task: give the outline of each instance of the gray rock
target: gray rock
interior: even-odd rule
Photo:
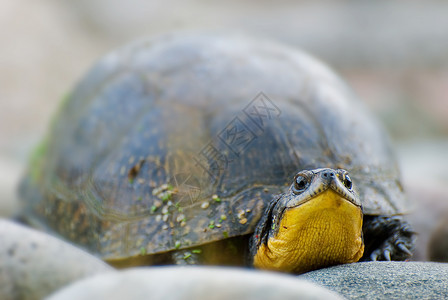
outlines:
[[[432,234],[429,241],[428,246],[428,254],[429,260],[433,261],[442,262],[448,262],[448,213],[445,217],[445,220],[443,220]]]
[[[16,191],[18,182],[23,169],[23,165],[7,156],[0,153],[0,217],[9,217],[13,215],[17,212],[19,205],[18,199]],[[0,126],[2,126],[1,121],[0,122]]]
[[[418,237],[416,243],[416,250],[411,260],[420,261],[424,261],[428,260],[435,261],[448,261],[448,188],[446,184],[442,187],[442,183],[435,184],[436,180],[433,176],[434,170],[427,173],[423,172],[419,174],[427,174],[433,181],[433,183],[424,184],[417,182],[417,179],[405,182],[405,187],[408,195],[415,204],[415,208],[412,213],[408,218],[416,232],[418,232]]]
[[[71,245],[51,236],[4,219],[0,219],[0,299],[41,299],[61,287],[78,279],[101,272],[113,270],[110,266],[89,254]]]
[[[307,273],[298,277],[321,285],[339,293],[350,299],[446,299],[448,296],[448,264],[427,262],[364,262],[337,266]]]
[[[407,194],[414,206],[411,210],[413,212],[408,218],[418,235],[416,250],[412,259],[419,261],[431,260],[432,261],[448,261],[448,175],[446,171],[448,168],[448,161],[446,158],[446,154],[448,147],[448,140],[439,140],[411,141],[399,143],[398,152],[398,156],[401,163],[404,185]]]
[[[256,300],[271,299],[343,299],[336,294],[316,285],[289,275],[239,269],[224,268],[194,267],[151,267],[130,269],[126,271],[99,275],[79,281],[51,295],[48,300],[93,299],[162,299],[166,300],[183,299],[252,299]]]

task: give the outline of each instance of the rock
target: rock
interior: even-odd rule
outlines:
[[[434,174],[439,170],[435,168],[431,171],[423,172],[419,174],[427,174],[431,182],[422,182],[423,180],[418,181],[416,177],[413,181],[405,181],[405,186],[407,193],[415,207],[412,214],[407,216],[418,236],[416,243],[416,249],[412,260],[421,261],[425,261],[429,260],[436,261],[448,261],[448,188],[442,182],[438,182]]]
[[[50,296],[48,300],[93,299],[164,299],[168,300],[181,299],[249,299],[259,300],[268,299],[343,299],[336,294],[316,285],[289,275],[239,269],[212,267],[180,267],[151,267],[130,269],[125,271],[98,275],[72,284]]]
[[[404,188],[413,205],[410,210],[412,213],[406,217],[410,222],[413,228],[418,234],[415,251],[412,260],[419,261],[435,260],[438,261],[448,261],[448,178],[447,174],[448,162],[446,158],[446,150],[448,147],[448,139],[442,139],[434,140],[430,139],[421,140],[402,141],[398,144],[397,153],[401,167]],[[414,118],[407,118],[411,120]]]
[[[429,240],[428,247],[427,246],[429,260],[433,261],[442,262],[448,262],[448,213],[445,217],[445,220],[443,220],[432,234]]]
[[[308,280],[314,283],[317,283],[350,299],[443,299],[447,297],[448,293],[448,264],[428,262],[365,262],[342,265],[310,272],[299,276],[299,278]]]
[[[4,219],[0,219],[0,299],[41,299],[64,285],[81,278],[98,273],[113,270],[110,266],[89,254],[63,241],[48,235]]]
[[[16,192],[17,186],[23,167],[21,164],[0,153],[0,217],[9,217],[13,215],[17,212],[19,206],[18,201],[17,193]]]

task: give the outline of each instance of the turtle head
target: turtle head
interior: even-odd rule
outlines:
[[[254,266],[258,268],[299,273],[331,265],[358,261],[362,256],[364,248],[362,236],[362,222],[363,216],[361,202],[355,190],[354,185],[347,171],[341,169],[337,170],[322,168],[324,169],[307,170],[301,171],[296,174],[288,190],[273,200],[260,221],[251,240],[251,254]]]
[[[288,192],[282,196],[286,199],[285,207],[291,208],[299,206],[307,202],[324,193],[334,193],[338,195],[343,199],[351,203],[356,206],[361,207],[361,202],[356,192],[355,192],[353,183],[347,171],[342,169],[335,170],[327,168],[322,169],[308,170],[302,171],[296,174]]]

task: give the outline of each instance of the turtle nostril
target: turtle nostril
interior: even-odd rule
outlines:
[[[331,178],[335,177],[335,173],[332,171],[326,171],[321,175],[325,178]]]

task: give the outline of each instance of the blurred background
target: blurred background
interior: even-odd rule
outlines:
[[[448,212],[448,2],[432,0],[422,1],[302,1],[283,0],[275,1],[260,0],[256,1],[172,0],[159,1],[151,0],[83,0],[71,1],[41,0],[37,1],[3,0],[0,4],[0,162],[0,215],[11,215],[17,207],[16,186],[33,147],[41,140],[61,100],[94,62],[105,53],[132,40],[177,30],[211,30],[243,33],[271,39],[302,48],[325,61],[344,78],[382,121],[390,132],[402,166],[404,181],[410,196],[417,201],[417,210],[422,212],[415,222],[425,230],[433,230]],[[421,235],[422,243],[428,239],[430,235]]]

